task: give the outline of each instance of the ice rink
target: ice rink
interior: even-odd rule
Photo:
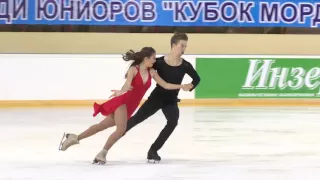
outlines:
[[[92,108],[87,107],[83,108],[40,108],[18,109],[0,109],[0,180],[95,180],[99,179],[108,180],[261,180],[320,180],[320,108],[302,107],[268,107],[264,108],[234,107],[181,107],[179,125],[159,153],[163,160],[158,164],[150,164],[146,162],[147,151],[164,126],[166,121],[161,111],[131,130],[112,148],[107,157],[108,161],[105,166],[91,165],[93,159],[103,146],[108,136],[114,129],[110,129],[80,142],[80,144],[72,147],[65,152],[58,151],[59,143],[64,132],[79,133],[91,125],[100,121],[103,116],[92,117]]]

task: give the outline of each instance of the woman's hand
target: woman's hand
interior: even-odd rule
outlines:
[[[109,97],[109,98],[116,97],[121,95],[125,93],[126,92],[122,92],[121,90],[110,90],[114,93],[110,96]],[[132,90],[133,87],[131,85],[128,91]]]
[[[114,93],[110,96],[109,97],[109,98],[116,97],[121,95],[124,93],[120,90],[110,90]]]

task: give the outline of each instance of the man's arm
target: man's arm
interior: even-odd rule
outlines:
[[[186,73],[193,79],[191,83],[193,84],[193,87],[189,90],[192,91],[200,82],[200,77],[196,71],[193,67],[192,64],[186,61],[185,60],[186,64]]]

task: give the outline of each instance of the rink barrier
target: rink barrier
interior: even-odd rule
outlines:
[[[248,55],[185,55],[184,57],[196,68],[201,77],[201,81],[198,87],[192,92],[188,92],[180,91],[179,96],[182,100],[180,106],[320,106],[320,83],[319,79],[320,69],[320,56]],[[116,54],[106,54],[102,55],[94,54],[0,54],[0,72],[1,82],[0,101],[0,107],[58,107],[91,106],[96,98],[100,102],[104,102],[111,94],[110,89],[120,89],[124,82],[124,71],[128,68],[128,64],[120,59],[122,55]],[[282,83],[277,83],[275,87],[271,86],[271,79],[283,77],[282,74],[290,72],[296,72],[293,70],[298,70],[304,74],[289,76],[287,80],[291,81],[297,78],[302,79],[302,87],[290,87],[298,85],[290,83],[289,86],[282,87]],[[258,58],[261,63],[275,61],[275,65],[271,70],[268,64],[258,67],[262,69],[253,73],[248,73],[251,66],[249,62],[256,61]],[[285,72],[266,78],[262,72]],[[152,85],[145,95],[143,99],[147,98],[155,86],[155,82]],[[189,76],[185,76],[182,83],[190,83],[192,80]],[[232,72],[230,76],[219,69],[226,69],[226,72]],[[230,68],[228,64],[239,64]],[[245,74],[251,74],[249,80]],[[297,63],[291,65],[291,61]],[[262,81],[264,77],[267,81]],[[248,86],[245,82],[249,82]]]
[[[239,107],[244,106],[242,107],[267,106],[306,106],[320,106],[320,100],[314,99],[182,99],[178,106],[185,107],[206,107],[215,106],[219,107],[219,106],[223,107],[224,106]],[[35,108],[58,107],[66,107],[64,108],[71,107],[92,107],[94,102],[101,103],[106,101],[104,100],[24,100],[20,101],[19,99],[14,101],[0,101],[0,108]],[[140,104],[141,106],[145,101],[144,99]]]

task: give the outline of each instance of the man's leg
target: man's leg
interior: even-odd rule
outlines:
[[[148,118],[154,114],[161,108],[163,103],[155,98],[148,98],[145,102],[138,110],[127,122],[127,127],[126,132],[127,132],[132,128],[143,121]]]
[[[166,125],[161,132],[156,140],[152,145],[149,151],[149,158],[147,159],[152,159],[159,160],[161,159],[159,155],[158,157],[157,151],[162,147],[174,130],[178,123],[179,115],[179,109],[177,103],[171,103],[173,104],[169,104],[163,107],[162,110],[167,120],[167,124]],[[155,158],[150,158],[153,157]]]

